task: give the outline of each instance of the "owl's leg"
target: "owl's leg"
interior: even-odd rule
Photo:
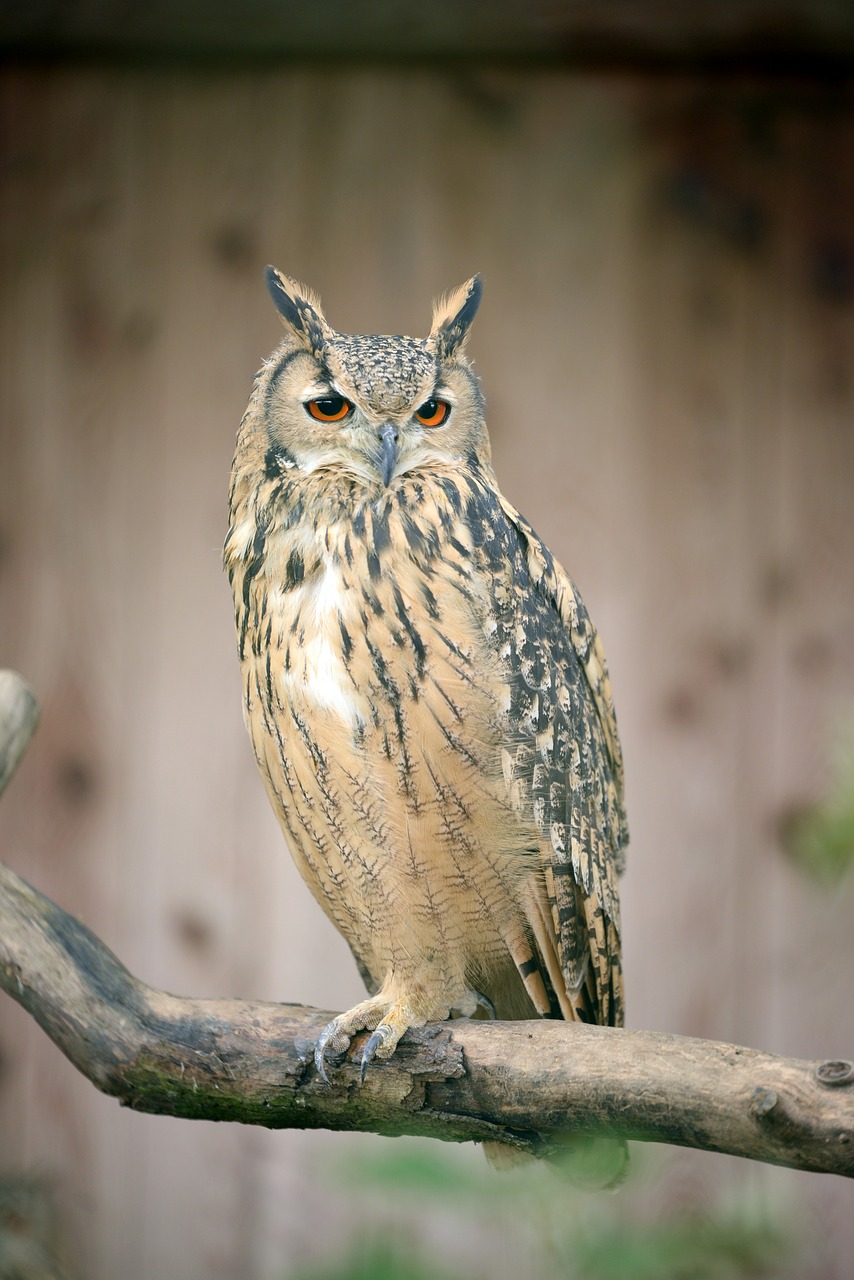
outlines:
[[[404,1033],[412,1027],[419,1027],[430,1021],[440,1021],[449,1017],[449,1006],[434,1001],[411,1000],[402,995],[396,999],[382,991],[332,1020],[323,1030],[315,1046],[314,1060],[317,1071],[324,1082],[329,1083],[325,1060],[327,1052],[341,1053],[348,1047],[353,1036],[360,1031],[369,1030],[373,1032],[364,1048],[360,1066],[360,1077],[363,1082],[368,1065],[375,1059],[382,1060],[391,1057]]]
[[[430,1019],[415,1018],[411,1009],[407,1005],[400,1003],[393,1006],[378,1025],[368,1041],[362,1055],[360,1071],[360,1082],[364,1081],[367,1068],[374,1057],[381,1059],[391,1057],[403,1033],[412,1026],[421,1025],[428,1020],[436,1020],[435,1015]],[[479,992],[466,992],[467,998],[462,1004],[461,1012],[463,1016],[470,1016],[478,1006],[485,1009],[489,1018],[493,1021],[497,1016],[494,1004],[488,997]],[[443,1016],[449,1015],[447,1010]]]
[[[326,1053],[342,1054],[348,1047],[353,1036],[361,1030],[374,1030],[389,1011],[389,1001],[378,994],[358,1004],[348,1011],[337,1016],[324,1028],[315,1045],[314,1059],[317,1072],[326,1084],[330,1083],[325,1064]]]

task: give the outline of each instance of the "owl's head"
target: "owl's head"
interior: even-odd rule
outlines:
[[[475,452],[487,463],[489,455],[480,386],[463,355],[463,348],[482,295],[482,280],[478,275],[436,304],[430,333],[424,340],[403,336],[347,335],[333,330],[326,320],[316,296],[271,266],[266,271],[267,286],[286,329],[286,338],[262,370],[254,399],[267,435],[266,447],[280,452],[288,467],[308,472],[330,471],[347,474],[371,488],[384,489],[397,477],[423,468],[453,466]]]

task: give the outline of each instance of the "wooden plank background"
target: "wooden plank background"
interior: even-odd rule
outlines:
[[[269,259],[319,289],[333,324],[344,330],[424,333],[433,295],[482,270],[487,289],[470,348],[483,379],[499,479],[579,582],[608,650],[626,756],[632,843],[624,896],[629,1022],[808,1057],[852,1057],[852,889],[823,890],[789,862],[780,839],[789,813],[828,794],[837,745],[854,723],[854,429],[854,116],[841,91],[784,84],[501,72],[361,72],[336,68],[252,73],[5,71],[0,79],[0,371],[0,664],[20,669],[43,701],[43,726],[0,812],[2,857],[90,925],[146,981],[188,994],[242,995],[346,1008],[361,992],[349,954],[294,873],[263,795],[243,728],[228,588],[220,568],[230,454],[253,371],[279,338],[260,272]],[[280,1276],[346,1242],[362,1211],[328,1174],[338,1157],[384,1147],[364,1137],[250,1131],[128,1114],[87,1086],[11,1001],[0,1003],[0,1171],[39,1170],[54,1178],[75,1273],[93,1280]],[[654,1215],[752,1195],[770,1210],[795,1203],[812,1252],[777,1274],[843,1280],[854,1248],[849,1185],[675,1150],[648,1156],[614,1211]],[[443,1219],[437,1246],[479,1258],[469,1275],[542,1274],[509,1223],[491,1239]],[[479,1153],[448,1153],[468,1166]]]

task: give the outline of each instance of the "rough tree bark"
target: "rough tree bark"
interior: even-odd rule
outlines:
[[[313,1068],[312,1043],[332,1014],[299,1006],[236,1000],[179,998],[137,980],[89,929],[0,864],[0,985],[35,1018],[70,1061],[101,1090],[137,1110],[200,1119],[231,1120],[274,1127],[349,1129],[501,1143],[544,1157],[561,1150],[560,1135],[594,1133],[715,1150],[807,1170],[854,1176],[854,1066],[849,1062],[814,1062],[785,1059],[746,1048],[664,1034],[547,1022],[489,1023],[460,1020],[409,1033],[388,1063],[375,1063],[359,1086],[360,1036],[324,1086]],[[0,791],[23,753],[39,716],[35,698],[17,675],[0,672]]]

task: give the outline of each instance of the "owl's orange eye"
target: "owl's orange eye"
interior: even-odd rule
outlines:
[[[330,396],[306,402],[305,407],[310,415],[317,420],[323,422],[337,422],[345,418],[352,409],[351,402],[339,396]]]
[[[435,398],[431,398],[419,407],[415,412],[415,416],[418,422],[427,427],[436,427],[445,422],[450,411],[450,406],[447,402]]]

